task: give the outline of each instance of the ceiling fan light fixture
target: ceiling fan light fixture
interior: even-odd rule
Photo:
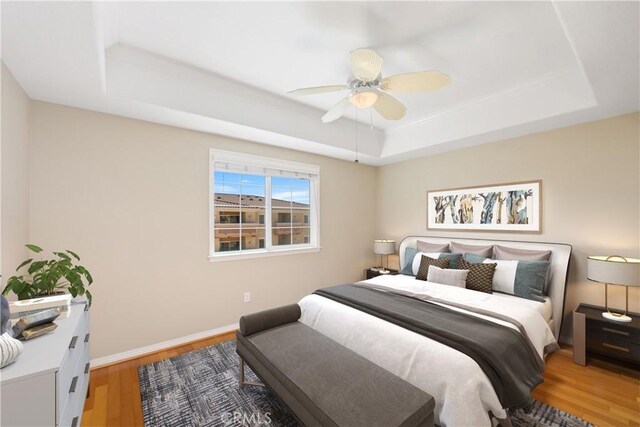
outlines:
[[[349,100],[352,104],[359,108],[365,109],[371,107],[378,101],[379,95],[375,91],[371,91],[367,90],[368,91],[361,91],[355,92],[349,96]]]

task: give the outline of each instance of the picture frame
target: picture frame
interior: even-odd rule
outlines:
[[[533,181],[516,182],[427,191],[427,229],[429,230],[513,232],[532,233],[542,233],[542,180],[531,180]]]

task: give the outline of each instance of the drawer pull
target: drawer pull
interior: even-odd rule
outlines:
[[[74,349],[76,345],[78,338],[78,336],[74,336],[71,341],[69,345],[70,350],[71,349]]]
[[[70,385],[69,393],[74,393],[77,385],[78,380],[78,376],[75,376],[72,380],[71,387]]]
[[[71,425],[71,427],[77,427],[79,417],[77,416],[73,418]]]
[[[626,348],[619,346],[606,343],[602,343],[603,346],[609,348],[616,350],[625,352],[629,352],[630,350]]]
[[[89,342],[90,334],[91,333],[87,333],[85,336],[84,342],[87,343]]]
[[[89,373],[90,363],[86,363],[84,371],[85,374]]]
[[[602,327],[603,332],[604,331],[613,333],[621,335],[628,336],[630,335],[629,332],[622,331],[609,328],[605,327]]]

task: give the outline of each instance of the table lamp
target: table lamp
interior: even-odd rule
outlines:
[[[388,267],[388,255],[395,253],[395,240],[374,240],[374,253],[380,255],[380,263],[382,266],[382,255],[386,255],[387,265]],[[389,272],[384,266],[378,271],[382,274],[388,274]]]
[[[633,286],[637,287],[640,286],[640,259],[628,258],[616,255],[609,256],[588,256],[587,265],[587,278],[592,281],[605,283],[605,307],[607,311],[602,313],[602,316],[610,320],[622,322],[629,322],[633,319],[627,315],[628,311],[628,287]],[[626,291],[626,304],[624,314],[609,311],[608,303],[608,285],[617,285],[624,286]]]

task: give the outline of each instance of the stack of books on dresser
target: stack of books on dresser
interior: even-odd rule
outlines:
[[[53,321],[61,314],[70,310],[71,297],[69,294],[57,295],[40,297],[26,300],[9,302],[10,319],[14,324],[12,328],[11,335],[15,338],[23,340],[29,340],[53,331],[57,326]]]
[[[57,309],[60,313],[69,312],[71,301],[71,295],[67,294],[45,296],[31,299],[9,302],[9,307],[10,317],[13,321],[31,314],[35,314],[50,309]]]

